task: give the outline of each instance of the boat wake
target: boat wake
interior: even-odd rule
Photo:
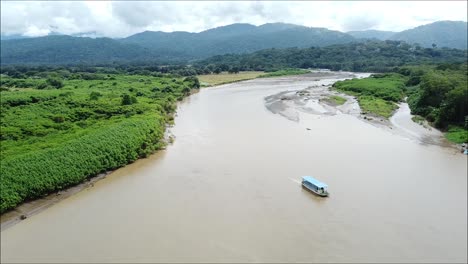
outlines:
[[[290,180],[298,184],[302,184],[301,181],[297,180],[298,179],[289,178]]]

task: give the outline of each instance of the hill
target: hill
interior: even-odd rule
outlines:
[[[15,39],[2,41],[1,50],[1,56],[2,64],[16,63],[21,64],[53,64],[58,63],[62,64],[89,63],[97,63],[103,61],[119,61],[141,56],[142,48],[135,45],[122,44],[112,39],[104,38],[96,39],[66,36],[48,36],[43,37],[24,39]]]
[[[347,34],[322,28],[312,28],[290,24],[280,23],[272,23],[259,26],[255,26],[248,24],[234,24],[204,31],[199,33],[177,32],[171,32],[171,33],[146,31],[120,40],[123,43],[130,43],[139,45],[153,50],[158,53],[163,49],[169,49],[175,52],[182,53],[186,53],[188,58],[202,58],[210,56],[231,53],[247,53],[268,48],[305,47],[315,46],[319,47],[328,45],[346,43],[354,41],[353,37]]]
[[[59,35],[34,38],[22,39],[2,40],[1,45],[1,64],[43,64],[47,65],[54,64],[94,64],[133,61],[146,61],[169,60],[178,54],[164,53],[156,54],[150,50],[140,46],[132,44],[126,44],[110,38],[97,38],[75,37]]]
[[[385,40],[389,39],[392,35],[396,34],[396,32],[390,31],[371,30],[367,30],[363,31],[350,31],[346,33],[358,39],[370,39]]]
[[[436,44],[439,47],[445,47],[463,49],[467,49],[467,22],[457,21],[440,21],[421,26],[394,34],[390,39],[395,40],[401,40],[410,43],[418,43],[424,47],[432,47],[432,44]]]

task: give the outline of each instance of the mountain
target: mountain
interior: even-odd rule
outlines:
[[[20,39],[30,38],[30,37],[19,34],[12,34],[10,35],[0,34],[0,39],[3,40]]]
[[[397,32],[388,31],[372,30],[366,30],[364,31],[353,31],[345,32],[348,34],[358,39],[370,39],[385,40],[389,39],[392,35],[396,34]]]
[[[35,38],[6,40],[2,40],[1,45],[1,64],[95,64],[104,62],[109,63],[123,61],[147,60],[150,59],[156,60],[161,58],[144,48],[133,44],[124,44],[112,39],[106,38],[92,38],[63,36],[58,35]]]
[[[201,58],[216,55],[230,53],[247,53],[268,48],[305,47],[315,46],[320,47],[334,44],[347,43],[355,40],[352,36],[338,31],[334,31],[322,28],[312,28],[290,24],[280,23],[271,23],[259,26],[255,26],[248,24],[234,24],[204,31],[199,33],[177,32],[167,33],[158,31],[154,32],[148,31],[136,34],[120,40],[123,43],[130,43],[139,45],[153,50],[157,52],[163,49],[169,49],[175,52],[185,53],[191,58]]]
[[[421,26],[394,34],[390,39],[395,40],[402,40],[409,43],[418,43],[424,47],[432,47],[432,44],[436,44],[439,47],[445,47],[463,49],[467,49],[467,22],[459,21],[440,21]]]
[[[439,48],[448,47],[466,49],[467,41],[467,22],[442,21],[397,33],[373,30],[348,32],[348,34],[323,28],[315,28],[283,23],[271,23],[258,26],[247,24],[234,24],[211,29],[197,33],[183,32],[160,32],[146,31],[121,39],[99,38],[96,32],[87,32],[79,35],[80,37],[61,35],[50,35],[45,37],[1,40],[1,64],[8,64],[107,64],[115,62],[148,62],[160,64],[198,60],[217,55],[228,54],[243,54],[271,48],[288,48],[295,47],[299,48],[320,47],[365,41],[364,39],[379,39],[388,38],[396,40],[402,40],[409,43],[419,43],[425,47],[431,47],[434,42]],[[92,38],[83,36],[94,36]]]

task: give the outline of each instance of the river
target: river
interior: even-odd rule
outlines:
[[[394,120],[394,127],[374,124],[357,116],[353,105],[330,114],[326,107],[314,107],[314,102],[308,104],[309,108],[277,105],[271,108],[272,96],[307,89],[313,91],[351,75],[343,73],[325,73],[290,77],[258,79],[204,89],[179,104],[175,125],[171,130],[176,139],[167,149],[117,170],[88,188],[1,232],[1,262],[8,262],[467,262],[467,159],[455,149],[428,142]],[[329,198],[320,198],[301,188],[300,181],[302,175],[311,175],[329,184]],[[400,113],[394,119],[403,120]]]

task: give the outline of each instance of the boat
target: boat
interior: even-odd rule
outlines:
[[[328,185],[319,181],[314,178],[310,176],[303,176],[302,179],[302,186],[312,192],[322,197],[327,197],[329,194],[327,188],[328,190]]]

